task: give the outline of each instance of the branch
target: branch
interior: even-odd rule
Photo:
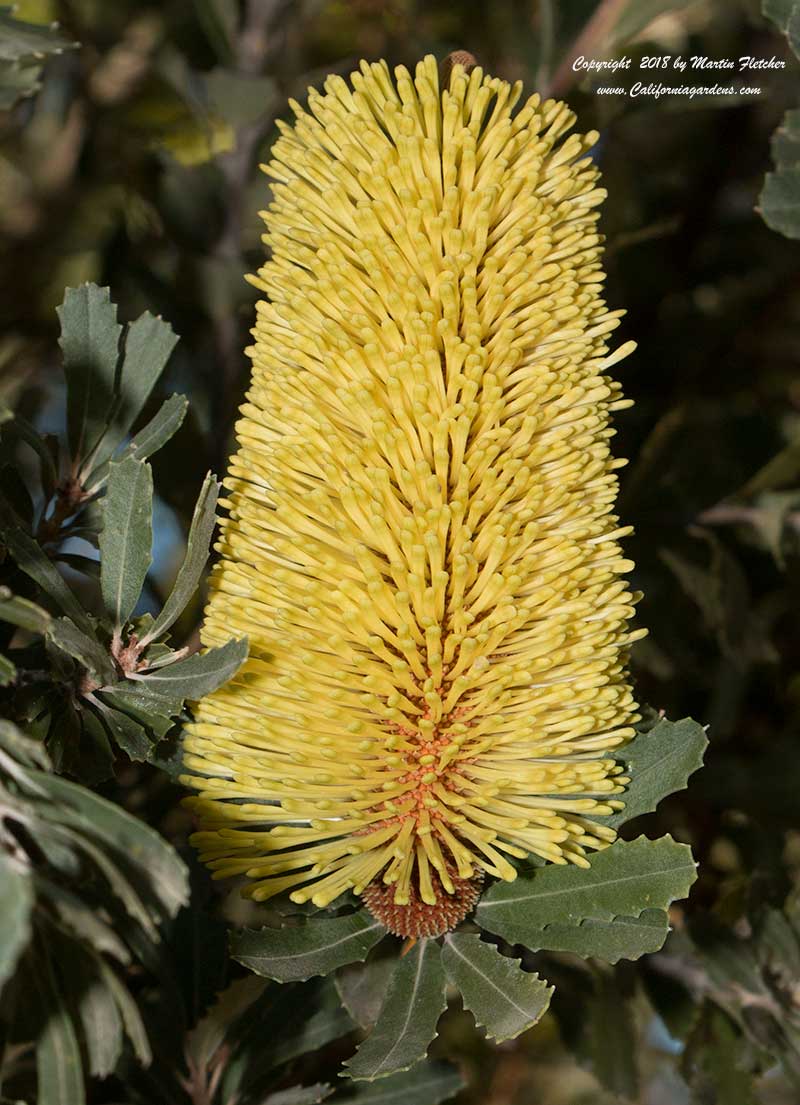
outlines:
[[[602,0],[591,18],[585,25],[568,50],[546,90],[546,96],[562,96],[571,88],[576,76],[572,68],[573,62],[580,56],[591,56],[601,48],[621,12],[629,0]]]

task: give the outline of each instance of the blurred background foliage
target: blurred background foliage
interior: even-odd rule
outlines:
[[[800,243],[770,230],[757,210],[776,127],[797,101],[797,64],[786,38],[752,0],[493,0],[489,3],[424,0],[25,0],[0,12],[0,398],[45,433],[61,432],[65,401],[57,351],[57,307],[67,287],[90,281],[109,286],[125,322],[148,310],[165,318],[181,339],[145,414],[177,390],[191,401],[185,424],[155,459],[154,559],[138,614],[159,610],[179,568],[195,500],[206,470],[223,473],[248,369],[245,354],[255,295],[241,277],[262,263],[260,211],[270,200],[259,166],[276,134],[275,119],[329,72],[348,73],[362,56],[412,65],[424,54],[468,48],[491,73],[567,97],[583,128],[601,131],[596,152],[609,194],[603,213],[610,305],[628,309],[620,334],[640,347],[619,369],[635,408],[618,417],[616,453],[633,459],[622,475],[621,516],[637,530],[630,542],[649,638],[637,645],[633,662],[641,700],[675,718],[690,715],[710,725],[706,768],[634,829],[668,831],[693,845],[701,871],[688,904],[672,912],[673,934],[663,953],[611,970],[550,955],[547,976],[558,985],[551,1014],[521,1039],[494,1049],[477,1041],[468,1015],[453,1011],[434,1050],[461,1062],[470,1084],[457,1100],[467,1105],[602,1105],[619,1099],[658,1105],[794,1103],[800,1083],[800,756],[800,622]],[[568,64],[573,55],[608,57],[663,54],[779,57],[787,68],[750,73],[743,82],[762,86],[756,97],[603,97]],[[183,1019],[187,1034],[223,981],[217,915],[241,921],[241,903],[209,894],[197,873],[192,916],[172,923],[194,928],[170,1002],[194,1003]],[[190,827],[168,775],[125,759],[101,792],[182,846]],[[202,596],[197,596],[172,633],[178,645],[195,640]],[[195,1105],[212,1099],[190,1070],[179,1084]],[[96,1083],[91,1101],[118,1102],[120,1082]],[[138,1073],[124,1100],[157,1100]],[[768,0],[767,6],[786,29],[796,4]],[[159,999],[151,981],[141,1000],[157,1016]]]

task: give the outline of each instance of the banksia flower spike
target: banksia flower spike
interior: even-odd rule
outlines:
[[[567,136],[575,117],[565,104],[533,96],[518,108],[522,88],[456,64],[440,90],[435,60],[429,56],[410,73],[364,62],[348,83],[335,75],[281,131],[268,169],[274,197],[265,217],[271,258],[251,281],[264,293],[254,332],[252,383],[237,426],[239,444],[225,484],[229,492],[204,630],[206,646],[247,633],[251,658],[234,680],[199,704],[185,744],[200,852],[218,876],[247,876],[249,895],[260,901],[280,892],[323,907],[352,889],[393,932],[430,936],[450,929],[474,906],[483,876],[512,881],[524,857],[583,867],[616,836],[602,821],[618,808],[626,780],[610,751],[630,738],[638,716],[625,671],[634,598],[621,577],[632,567],[617,543],[626,533],[613,513],[617,487],[608,414],[626,405],[606,371],[632,349],[631,342],[610,354],[607,341],[622,312],[608,312],[601,295],[598,170],[586,154],[598,135]]]

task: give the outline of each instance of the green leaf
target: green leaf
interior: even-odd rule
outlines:
[[[164,320],[147,312],[128,326],[124,344],[124,356],[118,382],[118,398],[110,426],[104,435],[100,449],[96,452],[93,463],[95,468],[105,463],[111,456],[141,413],[155,385],[165,368],[178,341],[178,337]]]
[[[266,983],[257,978],[250,976],[233,983],[217,996],[217,1000],[202,1019],[186,1037],[186,1053],[197,1069],[209,1069],[214,1055],[225,1040],[227,1033],[231,1026],[263,993]]]
[[[33,538],[9,519],[9,511],[4,509],[4,503],[0,498],[0,537],[5,544],[18,567],[38,585],[74,623],[86,631],[91,633],[92,625],[87,614],[65,582],[52,562]]]
[[[613,964],[622,959],[634,960],[645,954],[655,952],[663,946],[669,931],[668,914],[662,910],[646,910],[638,917],[617,916],[610,920],[585,919],[579,924],[559,923],[549,924],[539,929],[527,928],[525,946],[532,951],[542,950],[571,952],[585,958],[597,958]]]
[[[123,1028],[140,1063],[147,1067],[152,1061],[152,1053],[146,1029],[137,1005],[130,993],[112,968],[101,959],[101,969],[104,981],[115,1001],[122,1019]]]
[[[96,707],[106,728],[116,743],[128,756],[131,760],[141,762],[147,759],[152,749],[153,743],[143,725],[121,710],[114,709],[106,704],[96,695],[91,695],[90,700]]]
[[[259,1101],[259,1105],[316,1105],[326,1099],[333,1091],[330,1085],[322,1083],[318,1083],[310,1086],[295,1086],[269,1094]]]
[[[268,118],[274,107],[277,95],[277,88],[275,79],[230,69],[215,68],[205,76],[206,91],[211,108],[224,119],[235,127],[247,126],[261,119]]]
[[[302,986],[293,984],[268,986],[259,998],[236,1019],[227,1033],[226,1044],[231,1050],[220,1086],[220,1100],[225,1101],[245,1099],[259,1100],[258,1091],[275,1082],[272,1070],[306,1053],[317,1050],[352,1029],[352,1023],[340,1004],[334,987],[325,980],[316,979]],[[266,1049],[262,1044],[265,1039],[271,1041]]]
[[[32,973],[42,1014],[43,1026],[36,1042],[37,1096],[37,1105],[84,1105],[85,1094],[80,1051],[76,1033],[51,968],[49,960],[45,956],[34,965]]]
[[[51,621],[47,633],[48,639],[59,649],[77,661],[99,684],[116,683],[117,673],[112,658],[104,646],[94,637],[82,631],[68,617],[61,617]]]
[[[45,633],[51,621],[51,615],[39,606],[28,600],[14,595],[8,587],[0,586],[0,620],[27,630],[31,632]]]
[[[55,775],[41,777],[41,785],[47,790],[58,805],[57,815],[61,821],[100,839],[104,844],[117,850],[127,863],[137,868],[151,894],[160,902],[167,916],[174,916],[178,909],[188,901],[188,872],[186,866],[172,847],[154,830],[116,805],[87,790]]]
[[[39,90],[41,86],[40,76],[42,70],[39,64],[27,62],[11,62],[0,60],[0,110],[9,111],[19,99],[30,96]]]
[[[461,992],[465,1008],[473,1013],[476,1024],[485,1028],[488,1036],[498,1042],[516,1037],[537,1023],[548,1008],[553,991],[538,975],[523,971],[519,962],[501,955],[497,948],[483,941],[477,934],[461,933],[449,933],[445,939],[441,959],[448,979]]]
[[[689,776],[701,767],[708,742],[704,728],[692,719],[686,718],[674,723],[662,718],[652,729],[639,733],[633,741],[619,750],[615,757],[626,766],[626,773],[630,773],[631,782],[622,798],[626,808],[608,817],[602,818],[602,823],[615,828],[633,818],[654,810],[663,798],[686,787]]]
[[[142,674],[134,681],[153,699],[163,699],[173,703],[175,699],[196,701],[217,689],[229,680],[238,670],[247,658],[248,644],[246,639],[232,640],[224,645]]]
[[[762,0],[762,11],[764,15],[777,25],[780,30],[788,39],[790,44],[796,55],[800,58],[800,0]]]
[[[16,678],[17,674],[17,670],[13,662],[0,653],[0,686],[9,686]]]
[[[595,987],[587,1002],[588,1024],[588,1038],[593,1069],[602,1085],[616,1095],[626,1100],[638,1100],[639,1082],[637,1063],[637,1043],[634,1022],[630,1004],[620,992],[620,988],[613,972],[597,970],[595,974]]]
[[[527,944],[546,925],[557,923],[578,924],[587,919],[611,921],[615,916],[638,916],[646,909],[666,909],[671,902],[686,896],[696,876],[696,867],[689,848],[666,836],[653,842],[642,836],[632,841],[620,841],[592,856],[589,870],[570,865],[546,865],[529,874],[520,874],[513,883],[499,882],[489,888],[476,908],[475,919],[480,926],[500,935],[511,943]]]
[[[363,1028],[372,1028],[380,1012],[382,1001],[395,965],[394,948],[390,954],[382,954],[387,945],[378,945],[368,956],[364,962],[347,964],[337,970],[335,980],[340,999],[354,1021]]]
[[[758,1105],[764,1098],[756,1094],[752,1072],[747,1069],[747,1052],[738,1029],[729,1016],[713,1003],[705,1003],[687,1042],[685,1068],[694,1092],[692,1100],[699,1102],[717,1102],[721,1105]]]
[[[104,431],[115,390],[120,337],[122,328],[117,321],[117,306],[111,302],[109,290],[89,283],[76,289],[67,288],[63,304],[57,310],[61,326],[61,343],[67,386],[67,414],[69,441],[73,459],[84,459],[97,443]]]
[[[97,841],[89,831],[76,831],[62,811],[57,810],[51,815],[48,811],[49,824],[40,826],[40,833],[43,839],[53,838],[76,852],[82,852],[106,881],[111,891],[119,900],[128,915],[140,924],[151,940],[158,939],[157,912],[146,905],[144,897],[149,897],[148,888],[141,890],[132,880],[130,867],[126,871],[124,861],[116,853],[116,849],[104,841]],[[154,886],[152,892],[157,892]]]
[[[293,1004],[295,1016],[272,1016],[270,1023],[271,1046],[261,1065],[271,1069],[285,1064],[303,1055],[314,1053],[352,1030],[353,1024],[348,1014],[342,1007],[335,988],[327,982],[320,982],[311,1002],[306,988],[297,988],[297,999]],[[314,1011],[309,1015],[310,1007]]]
[[[131,457],[144,461],[164,445],[182,425],[188,408],[188,401],[185,396],[174,394],[164,402],[157,413],[131,440],[128,446],[121,455],[120,460]],[[111,464],[106,461],[95,468],[87,482],[87,492],[92,494],[99,490],[108,477]]]
[[[104,1078],[114,1070],[122,1049],[122,1023],[114,997],[106,985],[99,956],[76,941],[62,938],[58,945],[58,961],[66,986],[81,1022],[83,1038],[89,1061],[89,1071],[93,1076]]]
[[[82,708],[77,713],[79,721],[79,736],[77,744],[66,749],[62,765],[62,769],[70,772],[88,786],[93,786],[113,776],[114,755],[104,727],[98,717],[90,709]]]
[[[776,491],[788,487],[795,487],[800,479],[800,438],[791,441],[765,464],[758,469],[736,492],[736,499],[752,498],[764,492]],[[791,155],[793,161],[800,164],[800,111],[788,113],[797,116],[797,146]],[[782,128],[778,128],[773,137],[773,148],[774,160],[778,160],[774,147],[782,133]]]
[[[779,162],[776,166],[776,171],[766,174],[763,188],[760,195],[758,209],[769,227],[787,237],[794,239],[800,238],[800,166],[785,166]],[[791,128],[793,133],[797,130],[796,123],[789,122],[788,117],[784,125],[787,130]]]
[[[41,741],[23,734],[13,723],[0,717],[0,749],[7,754],[11,762],[5,757],[0,757],[2,768],[9,774],[13,774],[18,784],[35,793],[41,793],[40,789],[33,783],[30,775],[19,770],[19,765],[29,768],[38,768],[46,772],[50,771],[52,766],[48,755]]]
[[[174,688],[170,694],[168,687],[158,686],[151,691],[146,680],[140,678],[135,680],[129,679],[116,685],[113,692],[114,702],[135,718],[147,715],[176,715],[180,713],[184,699]],[[110,691],[107,697],[111,697]]]
[[[398,960],[380,1015],[372,1031],[351,1060],[345,1064],[349,1076],[355,1080],[373,1080],[407,1070],[425,1057],[428,1046],[435,1036],[437,1023],[446,1006],[445,980],[440,947],[434,940],[421,939],[410,951]]]
[[[378,1082],[350,1084],[336,1094],[335,1102],[352,1102],[356,1105],[437,1105],[458,1093],[464,1086],[464,1079],[456,1068],[447,1063],[426,1061],[417,1065],[412,1070],[382,1079]]]
[[[324,975],[345,964],[364,959],[369,951],[386,933],[385,928],[362,910],[356,913],[334,918],[317,917],[305,918],[297,926],[275,929],[244,930],[231,936],[230,949],[232,956],[249,969],[262,976],[282,982],[305,980],[317,975]]]
[[[787,237],[800,239],[800,110],[788,111],[772,140],[772,154],[775,165],[775,172],[767,173],[757,208],[769,227]],[[800,57],[800,0],[763,0],[762,11],[786,36],[796,56]]]
[[[63,928],[70,932],[97,952],[111,956],[124,965],[129,963],[131,958],[128,948],[109,923],[96,913],[93,903],[84,900],[67,888],[49,880],[38,871],[37,876],[37,889],[51,904]],[[49,853],[48,859],[53,859]]]
[[[105,608],[116,629],[121,628],[131,615],[141,593],[152,559],[152,502],[153,488],[152,471],[149,465],[133,457],[127,457],[111,464],[107,490],[103,505],[103,528],[100,535],[101,569],[101,586]]]
[[[96,696],[116,711],[122,711],[159,740],[175,725],[174,719],[164,712],[160,702],[151,696],[143,696],[137,693],[141,684],[126,682],[117,685],[113,691],[103,691]],[[181,702],[178,698],[175,707],[176,714],[180,709]]]
[[[39,463],[40,476],[43,490],[46,498],[52,493],[58,481],[58,474],[56,466],[57,448],[57,438],[55,448],[55,456],[51,437],[42,437],[28,421],[16,413],[9,412],[11,420],[3,431],[4,436],[10,432],[14,433],[36,453]]]
[[[132,439],[128,450],[131,455],[141,460],[146,459],[166,444],[182,425],[188,408],[188,401],[184,395],[173,394],[163,404],[155,416]]]
[[[237,23],[233,9],[223,0],[191,0],[200,26],[204,32],[210,46],[222,60],[233,61],[234,55],[232,43],[237,34]]]
[[[19,956],[28,941],[30,933],[30,915],[33,903],[30,876],[3,851],[0,851],[0,989],[14,971]]]
[[[199,585],[208,556],[210,543],[216,520],[215,510],[220,486],[213,475],[209,473],[206,477],[195,507],[188,538],[185,558],[179,570],[172,590],[163,608],[141,640],[143,646],[162,635],[170,628],[179,616]]]

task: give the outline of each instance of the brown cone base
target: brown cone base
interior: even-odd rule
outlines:
[[[427,904],[420,898],[418,888],[413,882],[410,888],[410,902],[406,905],[399,905],[394,903],[395,885],[385,885],[379,878],[364,889],[361,896],[370,913],[396,936],[415,938],[440,936],[453,929],[470,913],[477,903],[481,893],[483,878],[482,873],[468,880],[452,876],[454,893],[450,894],[445,891],[436,872],[431,871],[431,879],[437,898],[436,904]]]

